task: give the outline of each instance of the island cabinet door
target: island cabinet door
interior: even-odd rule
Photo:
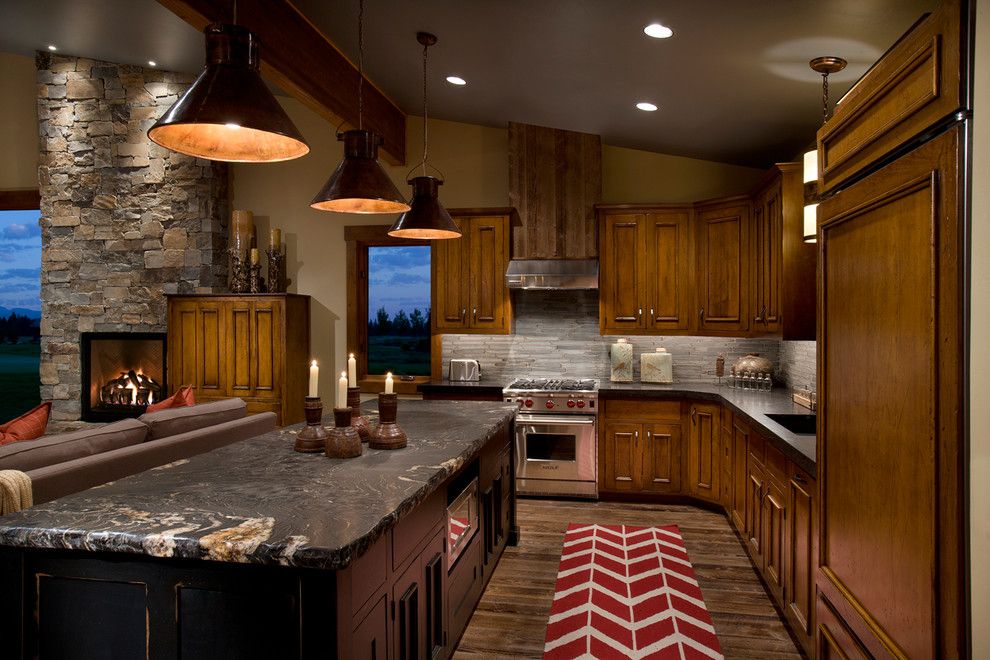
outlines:
[[[387,598],[384,594],[363,620],[357,625],[351,636],[352,645],[349,657],[355,660],[385,660],[389,658],[388,647],[388,617]]]
[[[443,651],[445,623],[444,576],[445,576],[443,534],[442,529],[431,540],[419,555],[393,584],[390,616],[394,651],[392,657],[398,660],[419,660],[423,658],[432,658]]]
[[[647,295],[645,283],[644,253],[645,245],[645,214],[608,214],[603,217],[601,235],[600,296],[601,332],[611,334],[631,330],[641,330],[646,328],[646,317],[643,313]]]

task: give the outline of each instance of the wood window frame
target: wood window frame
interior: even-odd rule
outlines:
[[[364,225],[360,226],[345,226],[344,233],[346,248],[347,292],[347,354],[355,354],[357,361],[357,379],[362,392],[382,392],[384,388],[384,375],[368,375],[368,351],[367,322],[359,322],[368,318],[368,247],[391,247],[410,246],[431,247],[428,241],[390,237],[387,233],[391,225]],[[415,376],[412,381],[394,380],[394,391],[400,394],[418,394],[418,385],[438,377],[441,369],[441,335],[434,333],[431,327],[431,376]],[[431,310],[432,306],[432,287],[431,283]]]
[[[36,210],[40,209],[40,191],[37,189],[14,189],[10,190],[0,190],[0,211],[15,210]]]

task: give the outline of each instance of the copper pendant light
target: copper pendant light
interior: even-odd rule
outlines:
[[[437,37],[429,33],[419,32],[416,39],[423,47],[423,140],[424,148],[422,162],[415,167],[423,166],[423,174],[407,181],[413,186],[413,196],[410,210],[399,217],[387,233],[392,237],[432,240],[458,238],[461,233],[449,214],[440,202],[438,196],[438,187],[443,184],[442,173],[440,177],[429,176],[426,169],[428,165],[428,116],[427,93],[427,64],[428,48],[436,43]]]
[[[803,239],[805,243],[817,243],[817,213],[819,198],[817,185],[818,173],[818,157],[817,150],[812,150],[804,154],[803,163],[804,196],[803,219]],[[809,61],[809,66],[816,72],[822,75],[823,126],[828,120],[829,116],[828,93],[828,75],[841,71],[847,66],[846,60],[835,56],[822,56]]]
[[[364,1],[359,1],[358,27],[359,56],[358,69],[359,76],[358,97],[358,128],[337,134],[337,139],[344,142],[344,158],[309,205],[314,209],[344,213],[369,214],[401,213],[411,209],[378,161],[378,148],[383,141],[380,136],[362,127],[363,91],[363,25]]]
[[[234,162],[274,162],[297,158],[310,152],[308,145],[261,78],[259,71],[259,42],[255,34],[241,26],[213,22],[204,29],[206,45],[206,67],[192,85],[148,131],[148,138],[161,146],[188,155],[211,160]]]

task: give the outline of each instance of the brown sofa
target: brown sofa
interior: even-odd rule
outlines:
[[[185,407],[163,410],[93,428],[0,446],[0,470],[10,469],[23,471],[31,477],[34,503],[39,504],[162,465],[268,432],[275,428],[275,414],[269,412],[247,416],[245,403],[239,399],[229,399]]]

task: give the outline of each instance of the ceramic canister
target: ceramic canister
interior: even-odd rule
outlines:
[[[618,339],[615,343],[611,345],[610,353],[611,365],[611,373],[610,380],[614,382],[632,382],[633,378],[633,346],[624,339]]]
[[[640,375],[641,382],[660,383],[672,383],[672,355],[666,351],[664,347],[658,347],[654,353],[649,353],[645,352],[641,354],[641,366]]]

